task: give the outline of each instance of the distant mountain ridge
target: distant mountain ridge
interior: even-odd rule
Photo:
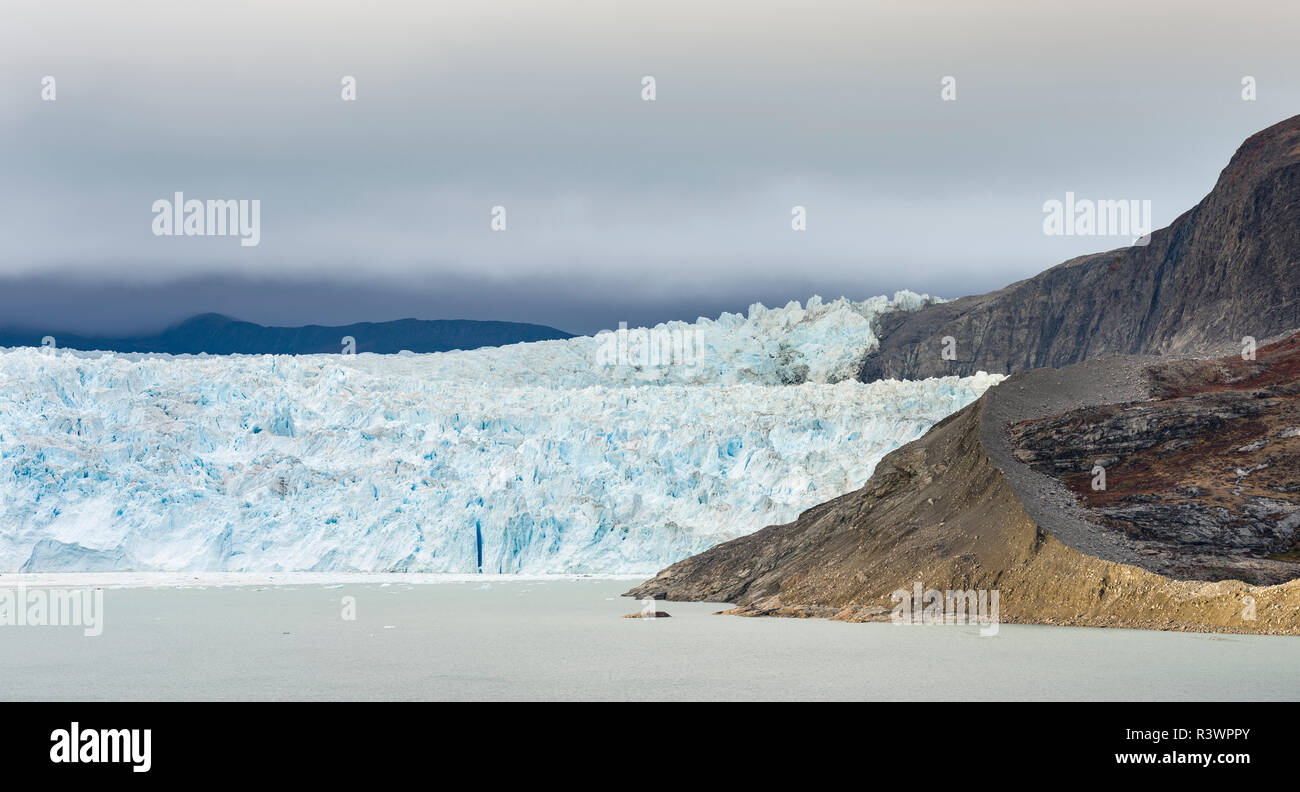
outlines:
[[[1249,336],[1261,341],[1297,326],[1300,315],[1300,116],[1295,116],[1250,136],[1237,150],[1207,197],[1164,228],[1151,233],[1149,243],[1075,258],[997,291],[928,306],[917,312],[883,315],[874,329],[881,345],[863,361],[861,380],[910,379],[989,372],[1004,373],[1043,367],[1060,367],[1095,358],[1123,354],[1210,353]],[[954,341],[955,360],[946,360],[940,352]]]
[[[365,322],[339,326],[308,325],[299,327],[265,326],[208,312],[192,317],[154,334],[118,337],[92,336],[54,331],[0,329],[0,347],[41,346],[44,338],[50,335],[58,348],[133,353],[198,354],[304,354],[337,353],[344,351],[344,338],[353,338],[356,352],[391,354],[406,350],[418,353],[441,352],[537,341],[572,338],[572,334],[548,326],[502,321],[405,319],[383,322]]]

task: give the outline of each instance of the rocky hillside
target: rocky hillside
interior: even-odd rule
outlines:
[[[792,523],[769,527],[673,565],[628,594],[640,597],[736,603],[739,613],[829,617],[853,621],[885,620],[892,606],[891,593],[921,582],[926,588],[1000,591],[1001,621],[1190,630],[1300,634],[1300,565],[1286,554],[1295,537],[1288,527],[1297,502],[1290,421],[1300,378],[1300,339],[1262,349],[1258,361],[1240,367],[1230,360],[1161,363],[1150,358],[1119,357],[1015,374],[917,440],[885,456],[864,488],[808,510]],[[1082,496],[1079,475],[1090,474],[1098,458],[1111,464],[1105,497]],[[1196,508],[1208,521],[1179,519],[1175,511],[1187,497],[1203,498]],[[1249,481],[1240,464],[1277,466],[1272,476]],[[1159,531],[1146,518],[1163,507]],[[1249,456],[1271,448],[1268,462]]]
[[[1257,584],[1277,584],[1300,576],[1300,335],[1260,349],[1256,359],[1184,360],[1149,368],[1151,399],[1071,411],[1061,415],[1014,424],[1008,429],[1016,458],[1034,469],[1061,480],[1101,526],[1123,534],[1138,552],[1135,563],[1149,570],[1181,579],[1218,580],[1234,578]]]
[[[881,347],[864,361],[860,377],[865,381],[887,378],[912,379],[980,371],[1003,373],[1048,366],[1057,367],[1112,354],[1204,353],[1249,336],[1262,339],[1295,327],[1300,312],[1300,123],[1299,115],[1249,137],[1234,155],[1208,196],[1168,227],[1154,232],[1146,246],[1133,246],[1073,259],[999,291],[931,306],[915,313],[882,316],[877,329]],[[955,361],[942,358],[944,337],[955,339]]]

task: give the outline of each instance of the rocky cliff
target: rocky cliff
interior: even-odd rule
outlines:
[[[1168,226],[1151,234],[1150,242],[1074,259],[999,291],[927,307],[920,312],[882,316],[876,331],[881,340],[879,350],[867,357],[859,375],[866,381],[889,378],[910,379],[983,371],[1005,373],[1046,366],[1057,367],[1107,355],[1206,352],[1251,336],[1261,340],[1295,326],[1300,315],[1300,115],[1252,135],[1236,152],[1207,197]],[[955,340],[955,360],[943,359],[945,336]]]
[[[1299,115],[1247,139],[1204,200],[1142,245],[1076,259],[997,292],[878,318],[879,348],[862,365],[862,379],[919,378],[984,370],[1016,373],[915,441],[885,456],[864,488],[808,510],[792,523],[768,527],[679,562],[630,592],[632,596],[734,603],[746,615],[821,616],[853,621],[886,620],[900,593],[917,590],[999,592],[1001,621],[1300,635],[1300,338],[1293,334],[1300,321],[1300,126]],[[956,341],[956,361],[941,356],[947,335]],[[1252,359],[1242,339],[1248,335],[1262,344]]]
[[[1300,634],[1300,565],[1287,554],[1296,542],[1292,516],[1300,510],[1290,425],[1300,384],[1300,338],[1263,349],[1258,362],[1237,366],[1232,359],[1162,363],[1150,358],[1119,357],[1015,374],[914,441],[885,456],[864,488],[808,510],[792,523],[769,527],[677,563],[628,593],[632,596],[735,603],[745,615],[823,616],[852,621],[886,620],[897,590],[911,591],[916,583],[942,591],[985,590],[1000,592],[1000,621],[1207,631]],[[1113,470],[1103,497],[1081,485],[1100,458]],[[1271,464],[1251,456],[1267,448],[1276,471],[1246,483],[1239,464]],[[1204,519],[1182,520],[1176,511],[1191,501]],[[1203,495],[1203,502],[1187,499],[1192,487]]]

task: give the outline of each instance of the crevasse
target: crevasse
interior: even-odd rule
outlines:
[[[974,399],[1001,378],[989,375],[864,384],[853,379],[862,358],[877,343],[870,324],[883,311],[916,309],[932,299],[902,291],[892,299],[811,301],[655,328],[690,335],[696,353],[688,364],[638,365],[637,346],[655,335],[628,333],[625,358],[601,360],[602,336],[431,355],[143,356],[14,350],[0,352],[0,571],[477,571],[480,536],[484,572],[647,573],[727,539],[794,517],[802,510],[863,485],[880,457]]]

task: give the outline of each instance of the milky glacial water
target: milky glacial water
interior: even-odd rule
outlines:
[[[75,627],[0,626],[0,700],[416,699],[421,700],[1021,700],[1295,700],[1300,697],[1300,638],[1003,625],[997,636],[981,637],[977,627],[836,623],[822,620],[760,619],[713,615],[723,604],[655,603],[673,618],[652,620],[621,618],[640,609],[639,602],[619,596],[635,581],[606,579],[498,580],[425,584],[361,582],[205,587],[104,587],[104,633],[91,638]],[[345,597],[355,598],[355,620],[344,620]]]

